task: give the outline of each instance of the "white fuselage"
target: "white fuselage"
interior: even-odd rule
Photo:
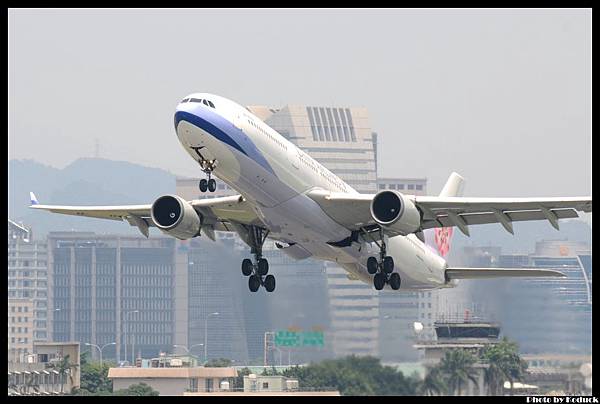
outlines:
[[[200,161],[199,152],[204,159],[217,161],[213,173],[252,203],[258,216],[270,231],[269,238],[295,244],[316,258],[336,262],[361,281],[371,283],[373,278],[366,270],[366,261],[369,256],[378,256],[379,249],[371,243],[361,243],[353,242],[351,246],[341,248],[326,244],[344,239],[350,235],[350,231],[333,220],[306,193],[317,188],[338,193],[358,193],[353,188],[263,122],[245,108],[223,97],[204,93],[197,93],[185,97],[200,100],[210,100],[214,107],[196,101],[180,103],[176,109],[175,120],[176,133],[183,147],[196,161]],[[444,272],[447,266],[445,260],[412,234],[407,236],[395,236],[387,239],[387,254],[394,258],[395,270],[401,277],[401,290],[429,289],[452,286],[446,282]]]

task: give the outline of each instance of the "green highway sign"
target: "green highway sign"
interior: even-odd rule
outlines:
[[[318,347],[324,347],[324,336],[322,331],[314,331],[300,332],[284,330],[280,330],[275,333],[274,343],[276,346],[293,347],[313,346]]]

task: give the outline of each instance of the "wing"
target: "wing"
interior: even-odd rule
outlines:
[[[559,227],[558,220],[562,219],[579,217],[577,211],[592,212],[592,197],[552,198],[478,198],[456,197],[414,196],[415,205],[423,212],[422,221],[422,229],[457,226],[465,235],[469,235],[468,226],[473,225],[493,223],[501,223],[506,230],[513,234],[512,222],[538,220],[548,220],[558,231]]]
[[[512,268],[447,268],[446,275],[449,280],[456,279],[484,279],[502,277],[566,277],[565,275],[558,271],[534,268],[530,269],[520,268],[516,269]]]
[[[579,217],[577,211],[592,212],[592,197],[556,198],[483,198],[432,196],[422,196],[406,195],[422,213],[422,230],[430,228],[456,226],[467,235],[469,235],[468,226],[473,225],[492,223],[501,223],[507,231],[513,233],[511,222],[537,220],[548,220],[555,228],[559,230],[558,219]],[[322,190],[313,190],[307,194],[319,204],[324,211],[334,220],[350,230],[357,230],[377,225],[370,213],[370,204],[375,194],[355,194],[333,193]]]
[[[210,238],[214,239],[214,231],[235,231],[231,223],[262,225],[248,201],[240,195],[188,201],[201,216],[203,229]],[[152,204],[140,205],[98,206],[77,206],[43,205],[38,203],[33,193],[31,197],[32,204],[29,208],[45,210],[55,213],[86,217],[113,220],[126,220],[133,226],[137,226],[144,235],[148,237],[148,226],[155,226],[151,217],[151,210]]]

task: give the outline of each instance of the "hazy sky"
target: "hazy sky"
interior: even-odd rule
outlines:
[[[262,104],[278,106],[290,103],[316,105],[367,106],[373,130],[379,133],[380,176],[428,177],[429,193],[438,193],[450,172],[456,170],[466,178],[466,196],[578,196],[591,194],[591,10],[564,10],[125,10],[39,10],[11,9],[9,15],[9,158],[30,158],[60,168],[78,158],[94,155],[95,140],[99,139],[101,157],[159,167],[180,175],[199,175],[199,169],[178,143],[173,126],[174,107],[188,92],[205,91],[225,96],[243,105]]]

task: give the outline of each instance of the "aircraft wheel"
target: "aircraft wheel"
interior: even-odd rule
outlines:
[[[260,280],[258,276],[256,275],[251,275],[249,278],[249,288],[251,292],[255,292],[259,289],[260,285]]]
[[[392,257],[390,256],[386,256],[383,260],[383,271],[388,274],[393,272],[394,268],[394,262]]]
[[[268,272],[269,267],[268,262],[265,258],[262,258],[258,260],[258,268],[257,273],[262,276],[267,274]]]
[[[248,276],[252,274],[253,266],[252,261],[249,259],[244,259],[242,262],[242,272],[244,276]]]
[[[208,181],[205,179],[201,179],[199,183],[199,188],[201,192],[206,192],[208,187]]]
[[[275,288],[276,283],[275,282],[275,277],[272,275],[268,275],[265,277],[264,284],[265,288],[267,291],[268,292],[273,292]]]
[[[397,290],[399,289],[401,284],[401,280],[399,274],[397,273],[392,273],[390,277],[389,282],[390,285],[393,290]]]
[[[374,285],[376,290],[382,290],[385,284],[386,279],[384,274],[380,273],[377,273],[374,277]]]
[[[212,179],[208,180],[208,190],[211,192],[215,192],[217,185],[216,187],[216,182],[215,180],[211,178]]]
[[[374,274],[377,272],[378,268],[378,263],[376,258],[374,257],[369,257],[367,260],[367,269],[369,274]]]

